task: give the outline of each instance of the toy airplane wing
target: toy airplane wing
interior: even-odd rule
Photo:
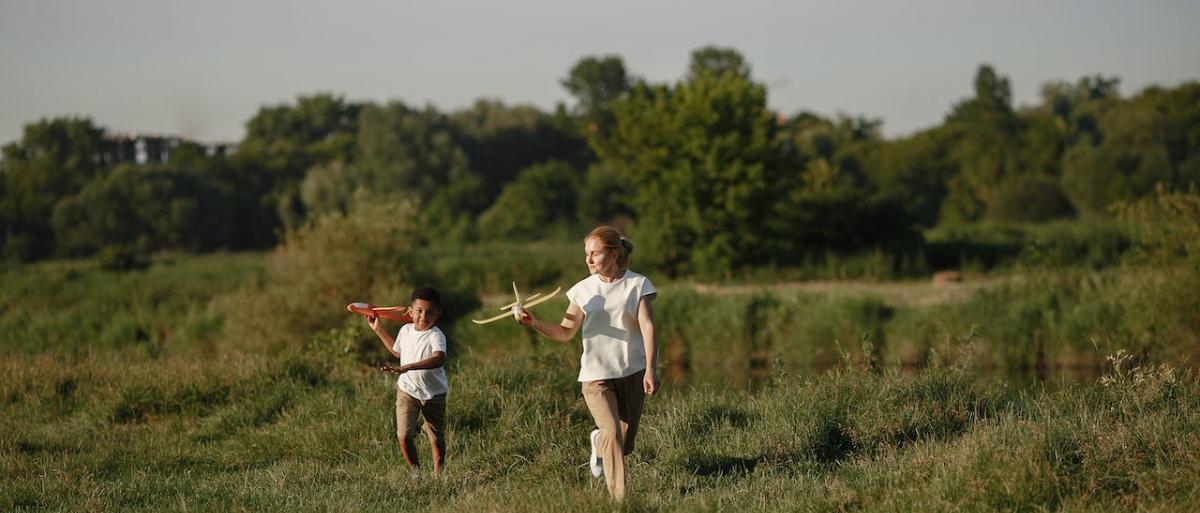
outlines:
[[[539,298],[543,294],[539,292],[531,295],[527,297],[523,298],[523,303]],[[508,311],[519,303],[515,301],[499,308],[499,309],[503,311]]]
[[[497,321],[504,318],[512,316],[511,312],[506,312],[487,319],[481,320],[471,319],[476,324],[486,324]]]
[[[544,296],[540,294],[535,294],[527,298],[523,308],[527,308],[541,304],[556,296],[561,290],[561,285],[552,292]]]
[[[408,320],[407,311],[407,307],[403,306],[379,307],[363,302],[353,302],[347,305],[347,310],[356,314],[366,317],[380,317],[399,321]]]
[[[505,306],[506,312],[487,319],[479,320],[473,319],[472,322],[480,325],[494,322],[509,316],[515,316],[520,309],[526,309],[541,304],[557,295],[561,290],[561,286],[557,287],[555,290],[548,294],[537,293],[522,299],[514,284],[514,295],[517,296],[517,300]]]

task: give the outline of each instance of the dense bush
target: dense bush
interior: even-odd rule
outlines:
[[[285,350],[316,332],[340,325],[346,318],[345,304],[355,301],[369,301],[376,304],[404,304],[418,277],[413,271],[412,251],[419,246],[421,236],[412,222],[415,218],[415,208],[412,202],[402,198],[391,202],[363,202],[346,214],[334,212],[321,217],[289,235],[278,248],[268,255],[266,275],[263,279],[248,283],[237,293],[222,299],[218,305],[227,318],[223,333],[224,343]]]

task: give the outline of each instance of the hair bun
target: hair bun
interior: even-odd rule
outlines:
[[[633,242],[623,236],[622,236],[620,240],[621,244],[624,248],[627,256],[628,255],[632,254],[634,247]]]

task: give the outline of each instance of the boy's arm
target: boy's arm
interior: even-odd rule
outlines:
[[[388,352],[397,358],[401,357],[400,352],[394,349],[395,340],[383,327],[382,321],[380,317],[374,316],[366,319],[369,325],[379,338],[384,345]]]
[[[384,370],[397,374],[401,374],[408,371],[415,370],[420,370],[435,369],[443,366],[445,362],[445,352],[439,351],[434,351],[432,357],[420,361],[396,367],[385,367]]]
[[[519,319],[520,324],[531,327],[536,331],[553,340],[564,342],[570,341],[576,334],[583,318],[583,311],[577,304],[570,303],[559,325],[537,320],[528,310],[523,310]]]

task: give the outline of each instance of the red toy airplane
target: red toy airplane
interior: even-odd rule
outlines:
[[[407,313],[407,306],[376,306],[363,302],[354,302],[347,305],[347,310],[365,317],[378,317],[405,322],[411,322],[411,318]]]

